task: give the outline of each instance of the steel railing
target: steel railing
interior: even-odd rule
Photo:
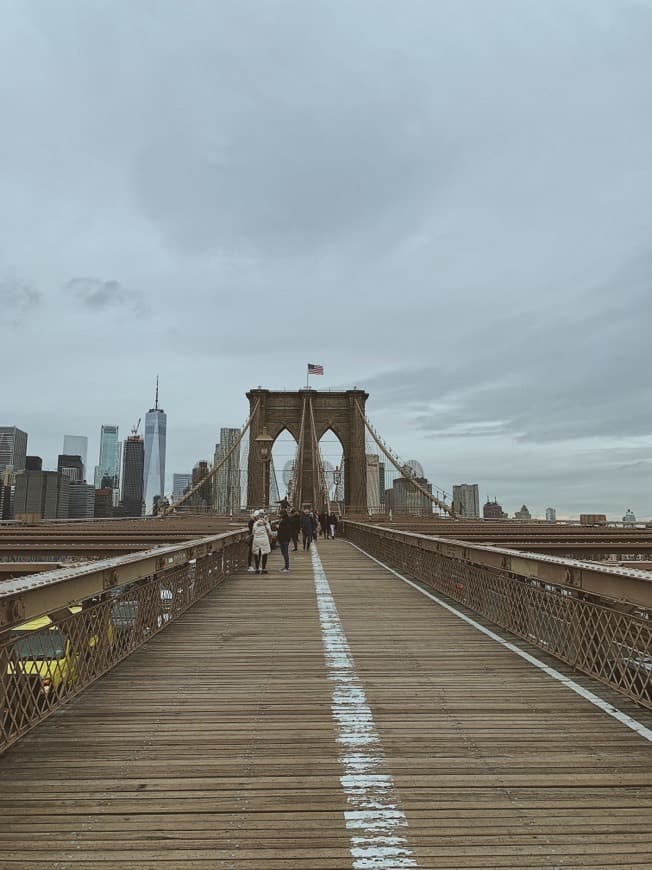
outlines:
[[[176,619],[193,604],[221,583],[227,575],[245,563],[248,549],[248,535],[244,529],[177,545],[160,547],[146,552],[92,563],[81,567],[48,572],[5,582],[0,587],[0,752],[7,747]]]
[[[343,535],[372,556],[456,601],[501,627],[621,693],[640,705],[652,709],[652,610],[643,603],[652,588],[649,575],[644,572],[603,568],[583,562],[466,544],[462,541],[435,538],[344,520]],[[606,596],[599,591],[601,575],[608,577],[609,590],[634,590],[634,580],[641,584],[629,600],[624,595]]]

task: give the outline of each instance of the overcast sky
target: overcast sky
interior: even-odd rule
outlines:
[[[89,435],[89,465],[96,463],[101,423],[119,423],[122,436],[153,403],[155,376],[161,374],[161,403],[168,414],[168,476],[212,455],[219,426],[242,424],[248,387],[300,388],[308,360],[326,366],[315,387],[366,387],[369,415],[397,453],[422,460],[429,477],[446,488],[457,482],[479,482],[482,498],[495,495],[511,513],[524,502],[538,515],[551,504],[563,515],[599,509],[620,517],[629,506],[640,516],[652,515],[650,338],[652,291],[652,0],[256,0],[56,0],[0,0],[0,294],[4,327],[0,423],[28,430],[28,450],[54,466],[65,433]]]

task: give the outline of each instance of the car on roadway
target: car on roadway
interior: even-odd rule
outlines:
[[[11,630],[10,638],[13,642],[9,661],[7,665],[7,674],[17,684],[21,680],[28,684],[35,699],[50,703],[79,680],[79,658],[67,633],[47,616],[43,616],[20,625]]]

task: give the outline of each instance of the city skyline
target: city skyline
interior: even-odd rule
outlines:
[[[273,389],[301,387],[309,359],[325,366],[319,387],[366,387],[373,424],[402,456],[421,456],[428,478],[448,491],[455,480],[475,480],[513,513],[524,502],[539,515],[553,502],[561,515],[604,510],[618,518],[627,506],[649,518],[652,451],[647,333],[652,211],[652,117],[645,111],[652,72],[652,3],[569,0],[561,4],[491,3],[415,2],[413,14],[387,0],[326,4],[194,4],[136,5],[128,11],[92,4],[84,15],[64,0],[32,11],[31,3],[9,2],[0,34],[0,72],[17,86],[0,95],[2,114],[0,300],[7,325],[3,352],[16,364],[2,394],[9,421],[32,434],[31,448],[53,468],[64,433],[87,433],[93,466],[99,425],[114,420],[125,434],[146,409],[154,374],[160,371],[170,422],[166,463],[172,471],[190,471],[199,457],[210,459],[218,428],[246,417],[244,392],[261,382]],[[26,118],[35,119],[40,135],[26,135]],[[131,35],[149,33],[145,46]]]
[[[576,520],[581,513],[605,513],[610,521],[621,521],[627,510],[633,510],[639,522],[652,519],[652,507],[647,509],[638,507],[635,499],[625,497],[622,503],[601,499],[596,495],[588,497],[586,501],[578,504],[575,510],[570,510],[557,498],[553,487],[545,491],[541,499],[531,498],[530,492],[525,484],[510,491],[509,486],[497,487],[480,479],[479,484],[480,500],[483,504],[488,499],[492,500],[496,497],[511,519],[522,505],[526,504],[532,513],[533,518],[545,519],[547,509],[553,506],[558,520]],[[183,466],[172,466],[167,462],[165,493],[169,498],[173,491],[173,476],[178,474],[191,475],[192,468],[201,459],[214,460],[215,447],[197,450],[191,445],[174,454],[187,457],[187,465],[191,470],[186,472]],[[56,470],[60,453],[56,452],[51,460],[47,451],[33,449],[34,437],[27,431],[28,438],[27,447],[27,455],[37,455],[43,458],[43,470]],[[89,445],[88,453],[90,466],[93,455],[100,450],[101,439],[90,435],[80,437],[87,437]],[[56,432],[52,437],[52,445],[60,444],[63,436]],[[452,495],[454,483],[440,487]],[[425,478],[431,481],[430,469],[425,466]],[[119,450],[123,448],[125,438],[118,441]],[[225,427],[216,427],[217,434]],[[373,407],[372,396],[368,406]],[[16,429],[24,431],[19,424]],[[95,440],[97,445],[97,450],[93,447]],[[174,444],[174,428],[172,434]],[[118,431],[121,427],[115,426]],[[435,485],[439,486],[441,480]],[[228,431],[240,431],[232,429]],[[219,445],[219,433],[217,442]],[[122,465],[119,472],[122,473]],[[100,428],[105,428],[105,424]]]

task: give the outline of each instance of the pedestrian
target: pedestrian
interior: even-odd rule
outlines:
[[[313,529],[313,539],[316,543],[318,537],[319,519],[316,511],[312,509],[311,514]]]
[[[291,537],[294,547],[294,552],[298,551],[298,544],[299,534],[301,530],[301,517],[297,510],[293,509],[290,516],[291,526]]]
[[[289,556],[289,546],[292,539],[293,530],[292,523],[287,511],[282,510],[280,514],[281,518],[277,528],[277,539],[284,561],[284,566],[281,573],[286,573],[290,571]]]
[[[301,525],[303,544],[303,550],[309,550],[311,542],[313,538],[313,519],[309,510],[305,509],[301,519]]]
[[[252,549],[254,558],[256,574],[267,574],[267,561],[268,555],[271,551],[271,528],[263,512],[260,511],[258,517],[255,519],[252,530]]]
[[[255,520],[259,517],[260,511],[255,511],[251,513],[248,523],[249,536],[248,549],[248,573],[254,573],[254,569],[252,564],[253,558],[253,552],[252,548],[253,542],[253,531],[252,531]]]
[[[322,511],[319,516],[319,522],[323,538],[327,539],[329,534],[328,525],[328,515],[326,511]]]
[[[334,512],[331,512],[328,516],[328,522],[331,539],[335,539],[335,535],[338,523],[337,518]]]

